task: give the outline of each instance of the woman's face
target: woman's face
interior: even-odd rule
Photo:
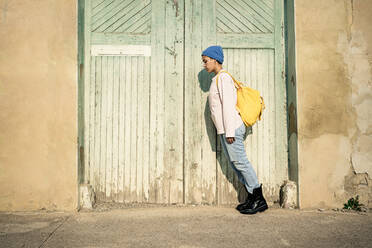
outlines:
[[[211,59],[210,57],[206,56],[202,56],[202,60],[204,64],[203,67],[204,65],[205,70],[209,73],[215,71],[216,66],[217,62],[215,59]]]

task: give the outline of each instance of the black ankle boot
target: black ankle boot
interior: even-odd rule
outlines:
[[[262,193],[262,184],[260,187],[253,190],[253,196],[252,203],[248,206],[245,207],[240,210],[240,213],[245,214],[255,214],[258,212],[262,212],[269,208],[265,200]]]
[[[252,203],[254,198],[253,199],[253,194],[248,192],[249,191],[246,191],[248,195],[247,196],[246,200],[242,203],[238,205],[237,205],[236,209],[239,211],[240,211],[246,208],[251,206]]]

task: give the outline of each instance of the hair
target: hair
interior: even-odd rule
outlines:
[[[223,64],[219,61],[206,55],[202,55],[202,57],[205,56],[211,59],[216,61],[216,62],[221,65]]]

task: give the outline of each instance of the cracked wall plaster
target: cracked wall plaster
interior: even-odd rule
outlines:
[[[372,31],[370,27],[370,13],[372,13],[372,2],[359,0],[327,1],[316,0],[311,2],[307,1],[296,1],[296,33],[298,104],[299,174],[300,207],[340,207],[353,194],[360,193],[363,202],[370,202],[372,187],[369,183],[372,172],[372,94],[371,90],[372,40]],[[357,184],[355,180],[362,175],[368,177],[367,185]]]

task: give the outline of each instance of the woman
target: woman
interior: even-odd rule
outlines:
[[[236,173],[239,179],[244,185],[248,194],[247,199],[243,203],[238,205],[236,209],[243,214],[256,214],[254,213],[265,211],[268,207],[262,193],[262,185],[259,184],[258,179],[254,170],[247,158],[244,143],[244,139],[246,128],[236,108],[237,99],[237,95],[233,80],[230,75],[223,71],[222,66],[224,58],[223,51],[220,46],[211,46],[203,51],[202,56],[205,70],[209,73],[213,72],[216,76],[212,80],[210,91],[208,98],[212,119],[217,130],[217,133],[220,137],[224,152],[229,161],[229,163]],[[218,83],[216,81],[218,77]]]

